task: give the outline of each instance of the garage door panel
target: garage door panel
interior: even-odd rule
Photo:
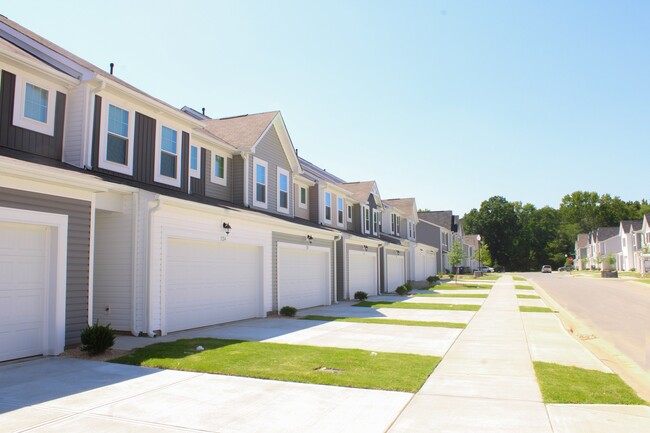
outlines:
[[[371,295],[377,295],[377,267],[376,269],[377,260],[375,254],[359,254],[351,252],[349,256],[349,281],[350,297],[351,299],[356,291],[363,291]]]
[[[330,257],[328,251],[312,249],[308,250],[289,248],[279,248],[278,253],[279,268],[278,281],[278,295],[279,307],[289,305],[300,309],[329,304],[330,274]]]
[[[44,345],[43,340],[45,321],[45,300],[47,285],[46,272],[47,257],[45,251],[47,243],[47,229],[41,226],[0,223],[0,361],[42,354]]]
[[[387,289],[390,291],[396,290],[395,289],[405,283],[404,278],[404,256],[388,255],[387,260],[388,278],[387,276],[388,285]]]
[[[210,242],[175,240],[168,242],[166,294],[166,331],[170,332],[255,317],[259,315],[261,297],[260,256],[258,247]]]

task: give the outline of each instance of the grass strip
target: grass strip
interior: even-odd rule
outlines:
[[[118,363],[168,369],[220,374],[285,381],[394,391],[417,392],[440,361],[440,357],[407,354],[376,352],[361,350],[221,339],[198,338],[155,344],[138,349],[131,354],[112,361]],[[198,351],[197,346],[202,346],[204,350]]]
[[[424,297],[437,297],[460,298],[486,298],[489,296],[486,294],[466,294],[448,293],[450,294],[442,293],[418,293],[411,296]]]
[[[636,281],[647,284],[650,284],[650,279],[640,279],[636,280]]]
[[[523,277],[518,275],[516,275],[512,277],[514,281],[527,281],[526,278]]]
[[[431,287],[427,290],[457,290],[478,289],[485,289],[489,290],[492,289],[492,285],[480,284],[464,284],[460,285],[446,283],[435,286]]]
[[[300,319],[305,320],[330,321],[345,322],[378,324],[386,324],[408,326],[439,327],[465,329],[467,324],[463,323],[430,321],[417,321],[382,318],[364,318],[344,317],[310,315],[306,316],[300,317]]]
[[[536,295],[521,294],[517,294],[517,298],[522,299],[541,299],[541,297]]]
[[[520,312],[537,312],[548,313],[552,313],[555,312],[551,309],[546,307],[523,306],[519,306]]]
[[[633,405],[648,405],[648,403],[641,399],[620,377],[615,374],[544,362],[534,362],[534,367],[545,404],[610,404]]]
[[[525,285],[515,285],[516,290],[517,289],[524,290],[533,290],[535,289],[531,286]]]
[[[360,307],[385,308],[419,309],[436,310],[472,311],[478,311],[481,305],[444,304],[430,303],[418,303],[378,301],[363,301],[351,306]]]

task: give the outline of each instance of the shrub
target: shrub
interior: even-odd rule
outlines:
[[[432,275],[426,278],[427,282],[434,285],[440,280],[440,277],[438,276],[434,276]]]
[[[281,315],[289,317],[293,317],[295,316],[297,312],[297,308],[290,306],[284,306],[279,311]]]
[[[102,353],[112,347],[115,341],[115,335],[109,324],[107,325],[99,325],[97,320],[94,325],[85,327],[81,334],[81,350],[88,352],[93,355]]]
[[[403,287],[408,291],[406,292],[410,292],[412,289],[412,285],[408,282],[403,285]]]
[[[356,293],[355,291],[354,298],[356,300],[363,301],[367,299],[368,298],[368,294],[366,292],[362,291],[357,291]]]
[[[395,291],[398,295],[403,296],[407,294],[408,293],[408,289],[403,285],[396,288]]]

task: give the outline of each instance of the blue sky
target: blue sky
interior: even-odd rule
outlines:
[[[203,107],[212,118],[280,109],[300,155],[348,181],[376,179],[382,198],[415,196],[419,207],[437,210],[450,209],[461,216],[494,194],[539,206],[558,206],[563,195],[579,189],[619,195],[624,200],[648,199],[648,155],[650,141],[650,1],[170,1],[114,0],[109,3],[96,1],[19,1],[4,4],[0,13],[104,69],[114,61],[116,75],[144,91],[175,106]]]

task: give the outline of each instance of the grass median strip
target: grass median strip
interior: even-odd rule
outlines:
[[[467,327],[465,323],[446,322],[428,321],[417,321],[393,319],[381,318],[365,318],[343,317],[327,316],[309,315],[299,318],[305,320],[330,321],[359,323],[386,324],[408,326],[440,327],[451,328],[456,328],[463,329]]]
[[[427,290],[437,291],[438,290],[457,290],[478,289],[488,289],[486,290],[492,289],[492,285],[480,284],[452,284],[447,283],[431,287]]]
[[[551,309],[546,307],[545,307],[523,306],[519,306],[520,312],[537,312],[548,313],[552,313],[555,311]]]
[[[440,310],[469,311],[478,311],[481,305],[444,304],[424,303],[393,302],[381,301],[372,302],[371,301],[363,301],[352,305],[358,307],[387,308],[419,309]]]
[[[440,361],[440,357],[407,354],[376,352],[361,350],[221,339],[197,338],[165,343],[158,343],[138,349],[131,354],[112,361],[118,363],[168,369],[210,373],[295,382],[373,389],[412,392],[417,392]],[[196,350],[200,345],[205,350]]]
[[[459,298],[486,298],[489,296],[486,294],[466,294],[448,293],[450,294],[444,293],[418,293],[411,296],[424,297],[436,297]]]
[[[522,299],[541,299],[541,297],[536,295],[521,294],[517,294],[517,298]]]
[[[518,275],[516,275],[512,277],[514,281],[527,281],[526,278],[523,277]]]
[[[610,404],[633,405],[648,405],[648,403],[641,399],[620,377],[615,374],[544,362],[534,362],[534,367],[545,404]]]
[[[526,290],[533,290],[535,289],[531,286],[525,285],[515,285],[515,289]]]

